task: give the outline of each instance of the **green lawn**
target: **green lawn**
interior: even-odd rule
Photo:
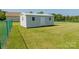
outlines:
[[[14,23],[13,26],[12,31],[10,33],[9,38],[6,45],[6,48],[79,48],[79,23],[75,23],[63,22],[55,22],[55,24],[56,26],[41,27],[37,28],[27,28],[29,29],[20,26],[19,23]]]
[[[4,30],[5,26],[5,22],[0,21],[0,39],[2,36],[2,31]]]
[[[19,26],[18,23],[14,23],[11,31],[9,35],[7,43],[6,48],[17,48],[15,49],[20,48],[25,48],[25,46],[21,36],[20,37],[20,33],[17,31],[19,30],[18,27]]]

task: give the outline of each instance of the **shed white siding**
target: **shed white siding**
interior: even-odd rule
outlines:
[[[27,24],[27,27],[35,27],[40,26],[40,22],[39,24],[40,20],[40,17],[38,16],[26,16],[27,18],[26,17],[27,21],[26,20]],[[32,20],[32,17],[35,17],[35,21]]]
[[[20,22],[21,26],[26,27],[27,27],[27,24],[26,19],[27,19],[25,15],[21,15],[20,18]]]
[[[47,17],[40,17],[40,26],[42,26],[46,25],[46,20],[45,22],[46,18]]]
[[[20,22],[21,26],[26,27],[36,27],[41,26],[54,25],[54,17],[52,15],[44,14],[22,14],[20,17]]]

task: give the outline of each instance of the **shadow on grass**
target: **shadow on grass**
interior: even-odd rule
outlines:
[[[27,27],[28,29],[33,28],[38,28],[47,27],[58,26],[60,25],[46,25],[48,26],[43,26],[31,27]]]

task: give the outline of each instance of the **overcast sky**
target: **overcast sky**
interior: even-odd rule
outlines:
[[[53,13],[57,13],[65,15],[79,15],[79,9],[3,9],[3,10],[11,12],[30,12],[31,11],[35,13],[41,11],[45,12],[43,13],[49,13],[47,14]]]

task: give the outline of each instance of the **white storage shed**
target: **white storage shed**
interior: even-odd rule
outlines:
[[[54,19],[53,15],[47,14],[34,14],[30,13],[30,14],[25,13],[21,13],[20,18],[20,25],[24,27],[34,27],[43,26],[54,25]]]

